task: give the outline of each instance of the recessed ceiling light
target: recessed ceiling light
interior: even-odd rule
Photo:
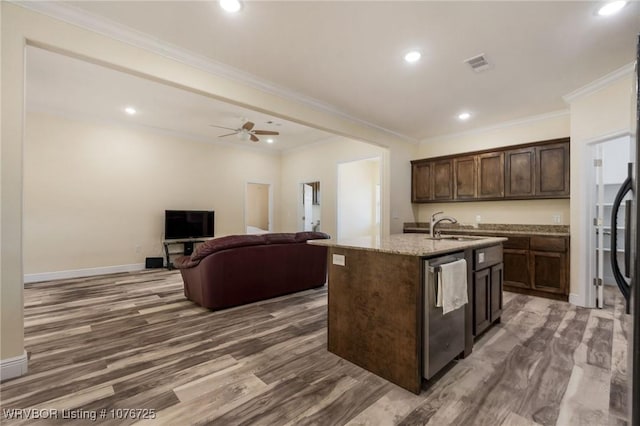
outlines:
[[[627,3],[628,1],[618,0],[616,1],[612,1],[605,4],[599,8],[598,13],[601,16],[609,16],[614,14],[620,11]]]
[[[471,116],[472,115],[468,112],[463,112],[458,115],[458,119],[463,121],[468,120]]]
[[[124,110],[127,114],[132,115],[136,114],[137,112],[135,108],[131,107],[126,107]]]
[[[266,142],[270,144],[274,143],[274,139],[270,138],[269,138],[265,140],[267,141]]]
[[[238,12],[241,8],[242,6],[239,0],[219,0],[219,4],[222,9],[228,12],[233,13]]]
[[[418,51],[411,51],[404,55],[404,57],[405,61],[409,63],[414,63],[420,60],[422,54]]]

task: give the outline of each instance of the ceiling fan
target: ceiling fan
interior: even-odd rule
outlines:
[[[275,131],[261,130],[253,130],[255,124],[247,120],[241,127],[236,129],[221,126],[213,125],[209,126],[233,131],[230,133],[218,136],[223,137],[234,135],[238,134],[240,138],[244,140],[250,140],[257,143],[260,139],[256,135],[279,135],[279,132]]]

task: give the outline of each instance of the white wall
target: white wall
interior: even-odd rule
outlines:
[[[376,223],[376,186],[380,184],[380,159],[369,159],[342,163],[338,165],[338,238],[345,239],[363,236],[372,236],[379,235],[379,227]]]
[[[602,144],[603,176],[603,183],[607,184],[612,183],[622,184],[628,175],[628,168],[624,166],[631,161],[631,139],[628,137],[620,137]]]
[[[165,209],[215,210],[215,236],[245,232],[244,225],[245,185],[247,181],[271,182],[275,194],[279,195],[280,173],[280,158],[276,155],[250,149],[192,141],[142,129],[74,120],[40,112],[27,114],[25,137],[24,176],[24,273],[29,274],[144,263],[144,257],[161,256]]]
[[[418,158],[424,158],[463,153],[570,136],[570,117],[567,111],[536,117],[526,121],[508,123],[488,129],[427,140],[420,144]],[[526,200],[421,204],[417,205],[417,220],[423,222],[428,222],[431,214],[440,211],[457,218],[462,224],[475,224],[478,214],[482,223],[526,224],[554,224],[552,217],[559,214],[562,224],[568,225],[570,221],[570,203],[568,199],[562,200]]]
[[[298,207],[301,202],[300,183],[307,182],[320,181],[322,196],[320,204],[321,214],[321,230],[329,234],[333,237],[337,237],[337,164],[351,161],[376,157],[384,158],[387,150],[377,146],[341,137],[335,137],[328,141],[284,153],[282,157],[281,205],[282,219],[281,217],[282,230],[286,232],[296,232],[298,221]]]

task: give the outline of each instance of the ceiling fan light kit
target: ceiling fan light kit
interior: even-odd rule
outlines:
[[[276,131],[260,130],[253,130],[255,125],[252,121],[247,121],[239,128],[235,129],[227,127],[214,125],[209,125],[212,127],[220,128],[233,131],[230,133],[217,136],[220,137],[224,137],[228,136],[237,135],[239,139],[246,141],[250,140],[254,142],[259,142],[257,135],[269,135],[276,136],[280,133]]]

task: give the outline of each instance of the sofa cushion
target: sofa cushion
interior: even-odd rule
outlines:
[[[206,242],[198,247],[191,256],[192,261],[197,262],[207,256],[216,252],[233,248],[246,246],[261,245],[267,244],[263,235],[231,235],[229,236],[215,238]]]
[[[294,243],[298,242],[296,239],[296,234],[292,233],[270,233],[268,234],[263,234],[266,244],[279,244]]]
[[[307,231],[303,232],[299,232],[295,234],[295,240],[298,242],[303,242],[308,240],[319,239],[330,239],[329,235],[323,232],[316,232]]]

